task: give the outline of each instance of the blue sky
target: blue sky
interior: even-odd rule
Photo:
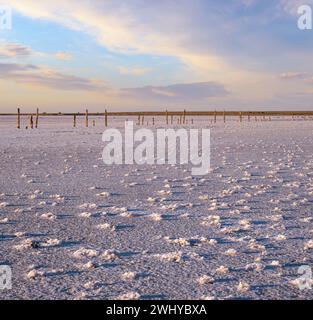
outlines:
[[[313,30],[300,31],[297,27],[298,14],[296,8],[305,3],[301,0],[171,0],[148,1],[140,0],[92,0],[43,1],[27,0],[6,0],[5,4],[11,6],[13,13],[13,26],[11,30],[0,30],[0,77],[1,111],[13,111],[18,106],[28,111],[38,106],[45,111],[79,111],[88,106],[90,110],[97,111],[105,105],[111,110],[171,109],[175,110],[185,108],[201,110],[213,109],[240,109],[244,110],[269,109],[313,109]],[[313,6],[313,0],[306,0],[305,4]]]

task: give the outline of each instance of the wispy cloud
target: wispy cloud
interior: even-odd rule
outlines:
[[[62,51],[49,53],[47,52],[37,51],[35,50],[30,46],[24,44],[11,42],[0,41],[0,58],[10,59],[17,58],[21,60],[26,58],[33,57],[53,57],[57,59],[58,60],[68,61],[72,59],[72,55],[70,53]]]
[[[279,77],[284,80],[290,80],[307,79],[309,76],[310,75],[306,72],[286,72],[281,74],[280,73]]]
[[[61,60],[68,61],[72,59],[72,55],[70,53],[66,52],[57,52],[53,55],[58,59]]]
[[[130,88],[121,90],[121,92],[127,95],[134,96],[137,98],[142,99],[148,98],[151,99],[174,100],[184,101],[189,100],[201,100],[210,98],[215,97],[225,97],[228,93],[224,86],[220,84],[212,82],[206,82],[204,83],[176,84],[167,86],[148,86],[140,88]]]
[[[116,69],[118,69],[119,73],[125,75],[142,76],[152,71],[153,69],[154,68],[136,67],[132,67],[120,66]]]
[[[105,90],[107,87],[105,82],[98,80],[88,79],[71,75],[64,74],[55,70],[45,67],[41,66],[37,66],[29,64],[27,65],[12,63],[0,63],[0,79],[13,81],[21,84],[35,86],[40,86],[47,87],[60,90],[77,90],[90,91]]]
[[[4,58],[21,57],[30,56],[32,53],[32,49],[28,46],[16,43],[8,43],[0,42],[0,59],[1,57]]]
[[[88,91],[94,91],[113,95],[117,95],[123,98],[131,97],[142,101],[147,100],[162,101],[166,100],[170,101],[174,100],[179,102],[195,100],[202,100],[215,97],[224,97],[229,94],[222,84],[212,82],[198,83],[176,84],[165,86],[149,86],[134,88],[117,89],[110,87],[107,83],[101,80],[91,79],[69,75],[60,72],[44,66],[38,66],[30,64],[4,63],[0,63],[0,79],[8,81],[12,81],[27,86],[45,87],[59,90]]]

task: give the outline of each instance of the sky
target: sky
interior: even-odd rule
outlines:
[[[12,8],[12,29],[0,29],[0,112],[15,112],[18,106],[24,111],[34,110],[38,107],[43,111],[65,112],[89,110],[93,112],[102,112],[105,108],[111,111],[197,110],[313,110],[313,30],[299,30],[298,25],[298,6],[305,4],[313,6],[312,0],[120,0],[22,0],[0,0],[0,4]]]

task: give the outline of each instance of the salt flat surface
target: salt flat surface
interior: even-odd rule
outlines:
[[[104,145],[101,139],[104,119],[97,119],[97,127],[82,128],[82,118],[77,129],[72,128],[71,119],[42,119],[38,130],[16,130],[14,118],[0,118],[0,265],[11,265],[13,272],[13,289],[0,292],[0,299],[265,299],[313,299],[313,290],[300,291],[297,285],[298,269],[301,265],[313,266],[313,232],[312,211],[313,189],[313,121],[231,122],[212,124],[200,119],[192,127],[212,127],[211,173],[202,177],[191,177],[190,166],[139,166],[133,165],[107,166],[102,161],[101,156]],[[123,128],[123,121],[110,119],[110,126]],[[164,121],[158,118],[157,126],[161,126]]]

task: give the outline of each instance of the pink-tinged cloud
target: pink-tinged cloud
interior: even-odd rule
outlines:
[[[281,73],[279,77],[284,80],[294,80],[303,79],[307,79],[309,75],[308,74],[307,72],[288,72],[284,73]]]
[[[47,68],[41,66],[37,66],[29,64],[27,65],[12,63],[0,63],[0,79],[6,80],[10,80],[20,84],[47,87],[60,90],[80,90],[87,91],[104,90],[107,88],[105,82],[98,80],[88,79],[71,75],[64,74],[60,72]]]
[[[32,53],[33,52],[31,48],[28,46],[22,44],[14,43],[0,43],[0,58],[10,58],[21,57],[30,56]]]
[[[57,52],[54,54],[57,59],[67,61],[72,59],[72,55],[70,53],[66,52]]]
[[[200,82],[202,83],[179,84],[175,84],[167,86],[147,86],[139,88],[132,88],[122,89],[121,92],[126,95],[133,96],[143,99],[147,98],[163,100],[178,100],[182,101],[189,100],[202,100],[210,98],[223,97],[228,96],[228,91],[221,84],[214,82]]]

